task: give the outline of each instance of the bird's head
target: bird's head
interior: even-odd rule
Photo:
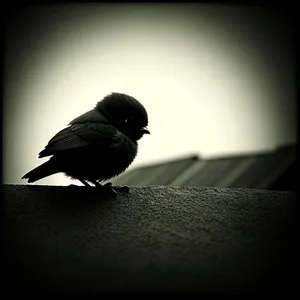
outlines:
[[[96,109],[102,112],[110,121],[115,127],[134,141],[138,141],[144,134],[150,134],[147,128],[148,122],[148,117],[147,112],[143,105],[138,101],[134,98],[125,94],[119,93],[111,93],[103,98],[103,99],[96,104]]]

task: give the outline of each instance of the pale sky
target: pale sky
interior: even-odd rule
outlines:
[[[277,14],[270,15],[265,9],[248,6],[194,4],[184,5],[166,4],[148,5],[144,4],[84,5],[64,4],[32,8],[12,19],[6,42],[4,97],[4,183],[27,184],[20,177],[49,158],[38,159],[38,154],[53,136],[77,116],[93,108],[98,101],[111,92],[125,93],[138,99],[148,111],[150,135],[146,135],[139,143],[139,154],[130,168],[167,159],[196,154],[207,157],[256,151],[267,151],[277,146],[296,141],[296,105],[293,50],[287,25]],[[61,173],[41,180],[34,184],[67,185],[74,183]]]

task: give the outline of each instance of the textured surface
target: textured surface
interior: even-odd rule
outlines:
[[[115,200],[101,191],[85,187],[68,187],[12,185],[4,185],[4,221],[6,253],[6,260],[8,268],[6,279],[11,279],[15,287],[61,289],[74,291],[78,290],[99,291],[103,290],[156,291],[164,290],[177,291],[218,291],[285,290],[288,286],[291,291],[295,265],[296,241],[295,210],[297,197],[293,193],[242,189],[175,187],[131,187],[129,195],[121,192]]]

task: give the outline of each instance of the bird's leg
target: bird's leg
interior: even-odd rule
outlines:
[[[91,180],[92,183],[97,187],[103,187],[103,185],[102,185],[98,182],[95,180]]]
[[[129,190],[128,186],[125,185],[123,186],[116,187],[116,186],[113,187],[114,189],[115,190],[122,190],[127,193],[129,192]],[[106,187],[107,185],[107,187],[111,187],[112,189],[112,183],[110,182],[107,183],[103,185]]]
[[[85,180],[79,179],[77,179],[85,185],[85,186],[90,187],[90,186]]]
[[[84,184],[85,186],[90,187],[91,187],[86,181],[76,178],[78,180]],[[72,187],[80,187],[80,186],[72,184],[69,185]]]

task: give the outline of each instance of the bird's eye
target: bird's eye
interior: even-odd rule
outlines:
[[[128,123],[133,119],[131,117],[127,117],[124,122],[127,123]]]

